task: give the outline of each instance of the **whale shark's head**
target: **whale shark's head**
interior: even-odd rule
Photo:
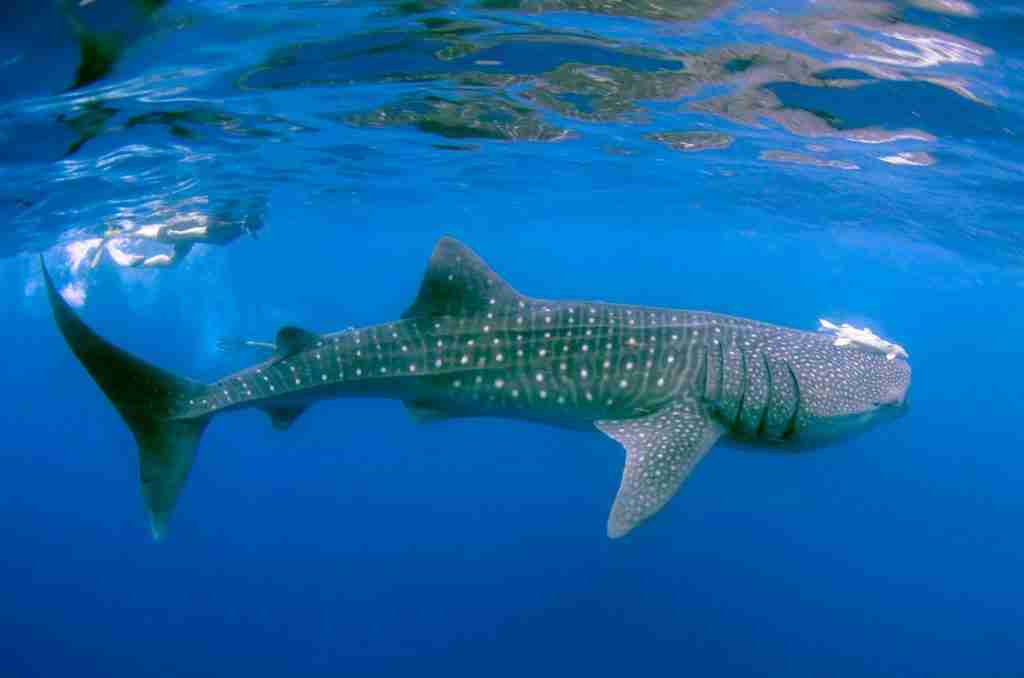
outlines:
[[[911,381],[911,367],[904,358],[890,358],[879,352],[854,348],[829,347],[826,359],[805,372],[801,385],[801,401],[802,415],[797,428],[799,441],[803,444],[814,445],[825,444],[859,432],[884,421],[896,418],[906,412],[908,393]]]

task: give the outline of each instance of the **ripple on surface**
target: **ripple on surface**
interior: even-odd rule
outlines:
[[[658,142],[674,150],[688,152],[723,149],[732,145],[734,138],[727,134],[708,131],[692,131],[676,132],[668,131],[645,134],[644,137],[650,140]]]
[[[452,99],[430,96],[420,99],[414,99],[378,108],[368,112],[343,116],[341,121],[357,127],[415,126],[423,132],[452,139],[475,138],[514,141],[560,141],[572,137],[572,132],[547,123],[534,111],[503,98],[473,96],[462,99]]]
[[[633,17],[659,21],[693,22],[705,19],[714,13],[732,4],[734,0],[670,0],[666,2],[658,2],[654,0],[480,0],[480,6],[485,9],[506,10],[517,10],[530,13],[565,12],[578,12],[614,16]]]
[[[794,152],[779,150],[767,150],[760,153],[760,158],[766,161],[780,163],[805,165],[816,167],[846,170],[858,170],[861,168],[854,163],[848,161],[818,158]]]

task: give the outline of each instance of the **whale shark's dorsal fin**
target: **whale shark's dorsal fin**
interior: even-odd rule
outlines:
[[[625,420],[601,420],[594,422],[597,428],[623,445],[626,451],[626,461],[621,484],[609,517],[607,531],[609,537],[616,538],[623,536],[662,508],[673,496],[692,470],[723,434],[725,429],[713,419],[706,406],[691,397],[675,401],[666,407],[644,417]]]
[[[438,241],[431,257],[417,297],[402,317],[474,315],[492,310],[504,310],[516,306],[526,299],[503,280],[474,252],[455,239],[445,236]]]
[[[281,358],[285,358],[313,347],[322,338],[318,335],[298,327],[292,326],[284,326],[278,332],[275,340],[277,357]]]

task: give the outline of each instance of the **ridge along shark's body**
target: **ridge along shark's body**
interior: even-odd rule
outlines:
[[[625,446],[626,462],[622,482],[608,521],[608,536],[619,538],[665,505],[701,458],[721,436],[768,445],[813,445],[864,427],[876,418],[900,411],[911,379],[908,362],[858,347],[835,346],[831,337],[718,314],[578,301],[547,301],[519,295],[467,247],[449,237],[437,243],[416,300],[399,321],[322,336],[289,326],[278,332],[274,357],[207,386],[183,379],[143,362],[103,340],[78,319],[44,274],[55,319],[71,348],[132,429],[139,447],[141,480],[154,536],[159,539],[192,464],[200,436],[213,414],[252,407],[267,411],[276,429],[286,428],[314,401],[343,396],[377,396],[403,400],[417,419],[491,415],[518,418],[577,428],[597,428]]]

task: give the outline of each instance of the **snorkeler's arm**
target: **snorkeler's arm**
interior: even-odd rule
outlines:
[[[101,245],[100,250],[106,249],[110,255],[111,259],[119,266],[126,267],[134,267],[138,266],[144,262],[145,257],[137,254],[131,254],[124,252],[117,247],[115,243],[109,241],[105,248]],[[93,261],[98,262],[99,256]]]
[[[198,226],[180,230],[168,228],[165,232],[165,236],[176,237],[186,237],[203,238],[208,235],[208,228],[205,226]]]
[[[141,266],[145,268],[163,268],[172,266],[177,258],[172,255],[162,254],[149,257],[143,260]]]
[[[159,240],[161,236],[161,232],[162,226],[158,224],[152,224],[139,227],[131,231],[123,233],[124,237],[140,238],[144,239]]]
[[[192,242],[184,242],[175,244],[170,254],[161,254],[152,256],[146,259],[142,262],[141,266],[147,268],[167,268],[178,264],[189,253],[193,246]]]
[[[98,266],[102,259],[103,252],[110,247],[115,247],[111,241],[116,238],[123,236],[126,231],[117,227],[111,227],[106,230],[98,244],[95,252],[90,261],[89,265],[90,269],[94,269]],[[120,265],[126,265],[118,262],[112,251],[112,258]]]
[[[103,239],[97,247],[96,251],[90,261],[89,266],[90,269],[95,269],[101,261],[103,252],[105,251],[107,243],[107,239]]]

